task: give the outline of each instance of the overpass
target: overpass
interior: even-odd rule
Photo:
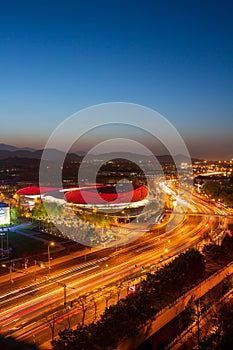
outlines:
[[[226,173],[224,170],[224,172],[222,171],[214,171],[216,172],[211,172],[203,173],[196,175],[193,176],[195,177],[202,176],[206,176],[206,177],[210,176],[219,175],[224,175],[225,177]]]

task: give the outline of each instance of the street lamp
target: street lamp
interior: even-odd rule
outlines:
[[[9,270],[10,284],[10,288],[11,288],[14,281],[13,282],[12,275],[12,266],[13,268],[12,263],[10,263]],[[6,264],[2,264],[2,267],[6,268],[8,266]],[[14,263],[13,264],[14,266]]]
[[[67,288],[75,290],[75,287],[69,287],[65,284],[64,283],[53,280],[53,278],[51,278],[50,281],[59,285],[60,286],[62,286],[64,290],[64,304],[65,308],[67,304]]]
[[[103,274],[104,268],[106,268],[110,265],[106,264],[103,268],[103,265],[101,269],[102,276],[103,278]]]
[[[54,242],[50,242],[48,245],[48,263],[49,275],[50,273],[51,268],[50,259],[50,246],[54,246],[56,244]]]

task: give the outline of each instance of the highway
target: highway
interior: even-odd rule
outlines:
[[[215,216],[211,217],[211,224],[209,214],[217,214],[224,215],[224,210],[208,203],[200,197],[193,195],[192,208],[179,225],[166,233],[163,224],[154,225],[151,232],[147,233],[137,241],[117,249],[104,249],[96,251],[87,255],[84,263],[83,256],[75,259],[68,260],[63,264],[54,265],[50,276],[46,280],[43,276],[36,282],[31,283],[34,274],[19,277],[18,288],[1,294],[0,299],[1,310],[0,315],[0,328],[3,335],[34,342],[42,349],[44,345],[48,349],[48,343],[51,338],[51,329],[54,328],[54,335],[57,335],[58,330],[81,321],[82,313],[82,307],[76,305],[71,309],[64,308],[64,300],[67,304],[81,295],[88,294],[87,301],[88,308],[86,321],[93,321],[93,307],[95,303],[99,314],[103,311],[106,305],[106,296],[111,292],[109,303],[115,303],[117,296],[116,284],[122,282],[120,297],[124,297],[127,292],[127,287],[133,275],[144,275],[141,271],[142,265],[147,270],[154,269],[165,260],[192,246],[196,245],[203,240],[204,234],[213,230],[219,226],[219,218]],[[207,215],[194,215],[198,213],[206,213]],[[27,286],[21,287],[26,282]],[[64,299],[64,290],[66,295]]]

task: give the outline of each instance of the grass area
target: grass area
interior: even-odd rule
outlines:
[[[8,247],[12,249],[11,259],[24,258],[29,258],[29,265],[30,267],[32,260],[34,263],[34,259],[39,260],[46,261],[48,252],[48,246],[49,242],[55,242],[55,245],[50,247],[50,251],[53,258],[56,258],[64,255],[71,251],[75,251],[83,249],[82,246],[66,239],[52,235],[48,233],[39,231],[37,227],[33,224],[23,227],[16,229],[26,235],[11,231],[8,231]],[[57,243],[62,243],[66,244],[70,242],[73,247],[67,247],[62,250],[60,249],[60,245]],[[7,249],[7,237],[6,234],[3,238],[3,249]],[[41,238],[45,240],[45,242],[42,242],[36,239],[37,238]],[[36,238],[30,237],[31,234]]]
[[[18,230],[18,231],[30,234],[33,233],[36,228],[35,225],[32,224],[25,227],[21,228],[20,227],[16,229]]]
[[[69,239],[66,239],[52,235],[49,234],[44,232],[38,232],[38,231],[35,233],[36,237],[37,237],[48,240],[49,241],[58,242],[60,243],[65,242]]]
[[[31,234],[36,236],[37,237],[50,241],[57,242],[65,242],[69,239],[60,238],[62,237],[55,236],[46,232],[39,231],[38,227],[34,224],[32,224],[22,228],[18,228],[17,230],[23,233],[25,233],[31,235]]]
[[[16,258],[27,257],[36,255],[40,255],[47,252],[47,245],[42,242],[36,240],[19,234],[15,232],[14,232],[9,231],[8,236],[9,248],[12,248],[12,258]],[[6,246],[6,237],[4,237],[4,249]]]

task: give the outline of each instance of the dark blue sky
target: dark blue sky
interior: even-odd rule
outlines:
[[[178,130],[186,142],[190,151],[193,156],[212,158],[233,158],[233,25],[232,21],[233,5],[232,1],[204,1],[163,1],[111,0],[87,1],[55,0],[26,1],[9,0],[0,2],[0,90],[1,142],[22,146],[43,147],[49,135],[57,125],[70,115],[81,109],[99,103],[117,101],[138,103],[154,109],[166,117]]]

